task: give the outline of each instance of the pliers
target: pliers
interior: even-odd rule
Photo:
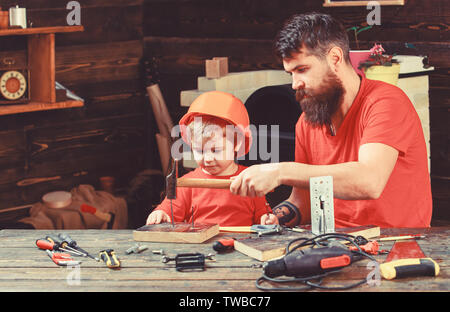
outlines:
[[[52,260],[54,263],[60,266],[73,266],[78,265],[82,262],[73,260],[73,259],[70,254],[66,253],[64,253],[54,252],[47,249],[46,251],[48,255]]]

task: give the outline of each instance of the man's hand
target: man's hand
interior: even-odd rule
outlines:
[[[230,191],[235,194],[243,196],[256,197],[260,197],[275,189],[276,187],[280,185],[278,175],[279,175],[277,163],[271,164],[265,164],[255,165],[251,166],[243,171],[237,176],[231,178],[232,181],[230,187]]]
[[[171,222],[171,221],[170,217],[163,211],[161,210],[157,210],[150,213],[150,214],[147,219],[146,224],[157,224],[167,222]]]

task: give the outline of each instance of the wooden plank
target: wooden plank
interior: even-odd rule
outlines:
[[[143,49],[142,41],[131,40],[131,41],[114,42],[84,45],[74,45],[67,47],[58,47],[56,50],[56,80],[67,86],[71,86],[89,81],[90,84],[103,83],[116,80],[133,80],[140,79],[141,68],[140,61],[142,57]],[[85,96],[82,90],[80,96]],[[120,86],[115,90],[121,90]],[[109,51],[106,55],[104,51]],[[77,53],[73,52],[76,49]]]
[[[141,5],[143,4],[144,0],[86,0],[79,4],[81,4],[82,9],[93,8],[116,7],[121,7]],[[51,10],[60,10],[66,8],[67,2],[59,0],[51,2],[44,0],[34,0],[26,4],[27,11],[32,12],[37,12],[48,9]],[[11,0],[4,0],[2,3],[3,7],[6,8],[12,6],[16,4],[16,2]]]
[[[77,121],[71,124],[63,123],[59,123],[43,127],[35,127],[27,131],[29,143],[32,147],[30,151],[30,160],[34,161],[56,160],[61,157],[61,151],[68,157],[72,155],[79,156],[73,152],[77,150],[86,155],[90,154],[89,149],[97,152],[102,149],[106,152],[114,152],[118,149],[135,148],[139,147],[137,143],[143,139],[144,135],[144,117],[134,114],[129,115],[115,116],[111,116],[107,118],[95,118]]]
[[[186,73],[191,71],[204,75],[205,73],[204,61],[217,55],[224,55],[229,57],[229,68],[230,72],[262,69],[281,69],[281,64],[274,59],[272,53],[273,40],[239,39],[205,38],[155,37],[144,37],[144,48],[147,53],[151,53],[158,58],[161,73],[169,73],[173,72]]]
[[[181,243],[185,243],[192,244],[197,243],[202,243],[219,234],[219,225],[195,224],[192,227],[192,224],[175,222],[173,226],[171,223],[166,223],[147,225],[137,229],[138,230],[133,231],[133,238],[135,241],[154,242]]]
[[[262,268],[251,266],[258,262],[238,252],[216,255],[216,261],[207,262],[205,271],[192,273],[175,271],[174,264],[165,264],[160,262],[160,256],[148,253],[125,255],[125,250],[133,244],[132,230],[75,230],[65,231],[83,248],[94,254],[102,248],[114,248],[123,264],[121,270],[109,270],[103,264],[90,259],[83,259],[79,273],[79,283],[71,283],[70,274],[74,270],[55,266],[42,250],[37,249],[34,245],[35,238],[49,234],[54,235],[61,231],[31,230],[1,230],[0,235],[0,291],[25,291],[29,290],[48,291],[100,291],[144,291],[257,291],[255,280],[262,275]],[[408,278],[389,281],[383,280],[376,286],[370,286],[366,283],[359,287],[350,289],[355,292],[430,291],[448,291],[450,268],[448,236],[450,228],[408,229],[384,229],[382,234],[393,236],[408,234],[422,233],[426,235],[425,239],[419,241],[422,250],[438,262],[442,273],[437,277]],[[334,286],[348,285],[366,278],[373,269],[367,266],[369,260],[361,260],[324,279],[321,285]],[[149,250],[164,249],[168,255],[195,250],[204,253],[211,250],[211,244],[196,244],[156,243],[148,242]],[[376,259],[381,263],[386,255],[377,255]],[[275,286],[298,286],[298,284],[289,283]],[[391,247],[393,242],[386,242],[386,248]],[[104,290],[104,284],[107,279],[108,287]],[[237,234],[241,238],[249,234]],[[263,285],[270,287],[271,283]],[[9,261],[12,257],[16,261]]]
[[[255,292],[259,291],[252,280],[234,280],[230,281],[218,280],[209,280],[199,283],[196,281],[182,280],[171,282],[159,280],[134,280],[112,281],[105,280],[101,286],[98,281],[92,280],[84,280],[79,284],[68,284],[65,279],[58,281],[50,281],[46,280],[36,281],[32,283],[28,280],[18,280],[13,282],[0,280],[0,291],[5,292],[40,292],[44,289],[49,292],[154,292],[156,296],[164,296],[166,292],[175,293],[181,292],[185,293],[192,292]],[[447,280],[435,279],[431,280],[426,279],[426,287],[423,279],[402,281],[382,281],[380,286],[371,287],[367,284],[348,290],[350,292],[422,292],[425,290],[431,292],[448,292],[448,284]],[[168,301],[166,305],[167,309],[173,305],[173,309],[179,308],[178,304],[173,301]],[[298,284],[287,284],[290,286],[298,286]],[[104,287],[104,283],[108,283],[108,287]],[[320,290],[312,290],[312,292],[316,292]]]
[[[5,131],[0,131],[0,167],[3,171],[14,167],[18,165],[23,165],[25,158],[25,150],[24,145],[25,141],[24,130],[9,130]]]
[[[371,1],[342,1],[324,0],[323,6],[326,7],[344,7],[363,6],[367,6],[367,4]],[[378,0],[379,5],[404,5],[404,0]]]
[[[196,1],[168,1],[146,2],[144,6],[144,36],[210,38],[208,37],[225,38],[273,39],[285,20],[299,10],[293,2],[280,4],[280,2],[263,0],[245,2],[233,0],[214,2],[194,0]],[[420,38],[430,38],[430,41],[445,41],[446,33],[448,26],[448,15],[444,9],[443,1],[429,2],[410,0],[404,7],[392,6],[383,6],[381,17],[381,25],[377,25],[370,30],[359,34],[363,40],[371,40],[371,39],[395,41],[401,38],[402,43],[420,40]],[[321,12],[328,13],[340,19],[346,28],[357,26],[367,26],[367,15],[370,11],[359,7],[323,8],[321,1],[302,1],[302,12]]]
[[[55,35],[51,33],[49,34],[42,34],[30,35],[28,38],[28,61],[30,73],[30,79],[29,83],[30,93],[30,97],[33,101],[47,103],[55,103],[56,99],[55,88]]]
[[[58,46],[68,46],[80,44],[96,43],[116,41],[139,40],[142,36],[142,21],[143,17],[142,5],[136,3],[136,5],[112,6],[105,5],[103,6],[94,6],[87,8],[82,8],[81,21],[84,31],[56,35]],[[38,9],[30,13],[29,17],[35,25],[44,26],[50,26],[56,24],[65,24],[67,15],[70,12],[64,6],[45,9]]]
[[[52,102],[44,102],[32,101],[26,104],[22,104],[3,106],[0,107],[0,115],[7,115],[25,113],[29,112],[44,111],[62,109],[82,107],[84,106],[84,102],[80,101],[73,100],[69,100],[58,102],[57,103],[56,99]],[[45,94],[41,94],[43,98],[48,96],[49,93]]]
[[[81,26],[64,26],[42,27],[37,27],[29,28],[21,29],[23,28],[17,29],[0,29],[0,36],[23,35],[49,34],[60,33],[68,33],[75,32],[84,31],[84,27],[80,25]]]

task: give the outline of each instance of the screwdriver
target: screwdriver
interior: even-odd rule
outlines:
[[[113,249],[107,249],[99,252],[99,257],[104,261],[107,266],[108,267],[113,269],[121,266],[121,264],[115,253]]]
[[[85,255],[86,256],[91,258],[97,261],[100,261],[100,259],[89,254],[89,253],[78,246],[77,247],[77,242],[71,238],[68,234],[64,233],[59,233],[58,236],[61,240],[69,246],[80,252],[84,253]]]
[[[45,250],[59,250],[67,252],[74,252],[67,249],[60,247],[59,245],[52,241],[42,238],[43,239],[40,239],[36,240],[36,244],[38,248]]]
[[[402,259],[396,260],[390,262],[379,264],[380,272],[382,277],[389,280],[399,278],[409,277],[426,276],[438,276],[440,269],[438,264],[433,259],[429,258],[410,258],[406,259]]]
[[[68,245],[66,242],[61,242],[57,239],[49,235],[48,235],[44,238],[47,240],[54,243],[57,246],[61,248],[61,247],[65,249],[65,251],[71,252],[77,255],[85,257],[86,255],[87,254],[83,253],[80,251],[69,246]]]
[[[234,243],[235,239],[233,238],[222,238],[224,239],[219,239],[219,240],[213,243],[212,248],[219,253],[221,253],[233,250],[234,248]]]

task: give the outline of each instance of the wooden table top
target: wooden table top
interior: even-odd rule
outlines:
[[[133,245],[132,230],[0,230],[0,291],[51,291],[140,292],[257,292],[255,282],[262,274],[261,262],[235,251],[224,254],[216,254],[212,248],[212,244],[218,237],[201,244],[150,243],[146,242],[139,243],[148,246],[148,250],[138,254],[128,254],[124,252]],[[407,234],[425,234],[425,238],[417,241],[426,255],[436,261],[440,267],[440,274],[436,277],[421,277],[392,280],[382,280],[378,286],[372,286],[365,284],[349,290],[366,292],[417,291],[450,291],[449,265],[450,226],[425,229],[382,229],[381,234],[393,236]],[[78,268],[61,267],[54,264],[44,251],[37,248],[35,244],[36,239],[63,232],[67,233],[77,242],[80,247],[97,256],[99,251],[108,248],[114,249],[122,264],[120,270],[113,270],[106,267],[104,263],[88,258],[74,257],[83,261]],[[196,272],[176,272],[174,262],[162,263],[161,256],[151,252],[162,248],[168,256],[174,256],[180,253],[200,252],[204,254],[215,253],[215,261],[206,261],[206,271]],[[364,259],[323,280],[324,285],[342,285],[364,279],[372,271],[367,266],[370,260]],[[394,242],[384,242],[380,248],[390,250]],[[380,264],[387,255],[379,255],[375,257]],[[233,238],[246,237],[249,235],[232,233]],[[222,233],[218,235],[230,237],[230,233]]]

